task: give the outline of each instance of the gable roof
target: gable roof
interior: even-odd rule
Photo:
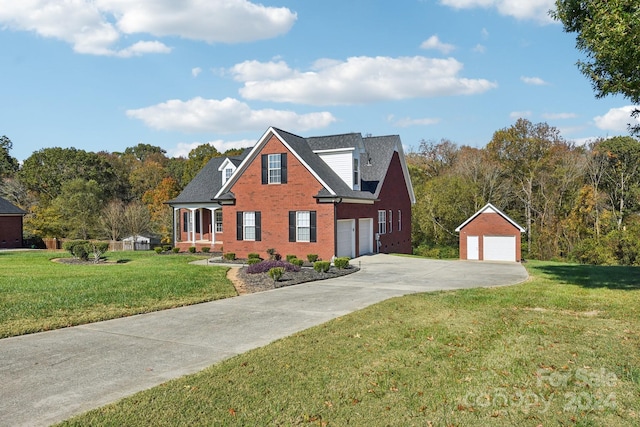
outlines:
[[[463,223],[454,230],[458,232],[482,213],[495,213],[500,215],[506,220],[510,223],[521,232],[525,232],[526,230],[515,222],[508,216],[490,203],[487,203],[484,207],[479,210],[473,215]]]
[[[19,208],[11,203],[5,199],[1,197],[0,198],[0,215],[26,215],[27,212]]]
[[[171,205],[176,204],[203,203],[213,203],[213,198],[222,185],[222,175],[218,169],[225,161],[229,160],[236,166],[240,164],[245,153],[241,154],[243,155],[230,157],[215,157],[209,160],[207,163],[185,187],[179,195],[166,203]]]

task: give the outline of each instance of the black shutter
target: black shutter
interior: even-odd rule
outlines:
[[[200,212],[198,209],[195,214],[195,222],[196,220],[195,227],[195,231],[196,233],[200,233],[200,224],[201,220],[200,216]]]
[[[310,240],[311,242],[315,242],[317,241],[316,222],[316,211],[310,211]]]
[[[243,212],[238,211],[237,214],[237,240],[241,241],[242,239],[243,241]]]
[[[295,242],[296,240],[296,211],[289,211],[289,242]]]
[[[261,241],[261,212],[257,211],[259,212],[255,212],[255,241]]]
[[[286,185],[287,181],[287,155],[288,154],[285,153],[281,154],[281,183]]]
[[[183,212],[183,230],[184,232],[188,232],[188,217],[189,213],[187,212]]]
[[[268,184],[268,155],[263,154],[261,157],[261,166],[262,184]]]

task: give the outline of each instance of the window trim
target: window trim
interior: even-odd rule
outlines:
[[[399,208],[398,211],[398,231],[402,231],[402,212]]]
[[[261,211],[236,211],[236,237],[238,241],[261,241]],[[254,239],[246,239],[246,228],[251,226],[246,225],[246,214],[250,214],[254,214],[254,225],[252,226],[254,229]]]
[[[317,212],[312,210],[307,211],[289,211],[289,242],[313,243],[317,242]],[[309,240],[299,240],[299,234],[298,232],[300,227],[298,225],[298,214],[304,212],[309,212]]]
[[[387,225],[386,215],[387,211],[385,210],[378,210],[378,234],[381,235],[386,234],[386,223]]]
[[[393,212],[390,208],[388,212],[388,222],[389,220],[388,232],[391,233],[393,232]]]
[[[221,209],[216,209],[214,212],[214,233],[222,233],[223,231],[223,221],[222,214],[223,214]]]
[[[261,154],[261,180],[263,185],[266,184],[270,185],[285,184],[287,183],[287,153],[271,153],[269,154]],[[270,168],[269,156],[277,156],[278,154],[280,157],[280,168],[279,166],[280,176],[280,182],[271,181],[271,176],[270,171],[279,170],[275,168]]]

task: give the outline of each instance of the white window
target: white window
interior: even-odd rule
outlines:
[[[231,168],[225,168],[224,173],[224,182],[227,182],[229,178],[230,178],[233,173],[233,169]]]
[[[382,235],[382,234],[386,234],[386,210],[379,210],[378,213],[378,233]]]
[[[398,210],[398,231],[401,231],[402,229],[402,215],[401,210]]]
[[[389,218],[388,217],[389,223],[389,232],[390,234],[393,230],[393,225],[392,210],[389,210],[388,214]]]
[[[268,154],[268,184],[277,184],[281,183],[281,154]]]
[[[223,229],[222,228],[222,211],[219,209],[215,211],[215,232],[218,233],[222,233]]]
[[[296,240],[300,242],[310,242],[310,211],[298,211],[296,214]]]
[[[353,160],[353,186],[357,188],[359,188],[360,183],[359,172],[359,161],[356,157]]]
[[[248,240],[252,241],[255,240],[256,234],[256,229],[255,212],[243,212],[243,232],[244,240]]]

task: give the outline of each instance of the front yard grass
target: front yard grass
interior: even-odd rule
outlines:
[[[226,279],[227,268],[188,265],[188,263],[203,257],[185,255],[159,255],[152,252],[107,252],[107,258],[110,263],[106,265],[70,265],[52,262],[52,258],[67,257],[67,253],[4,251],[0,253],[0,338],[82,324],[234,296],[236,292],[231,282]]]
[[[247,426],[263,425],[364,426],[548,426],[613,426],[640,425],[640,267],[595,267],[533,261],[526,264],[532,279],[517,286],[421,294],[392,299],[219,363],[199,373],[178,379],[64,422],[66,426],[137,426],[214,425]]]

